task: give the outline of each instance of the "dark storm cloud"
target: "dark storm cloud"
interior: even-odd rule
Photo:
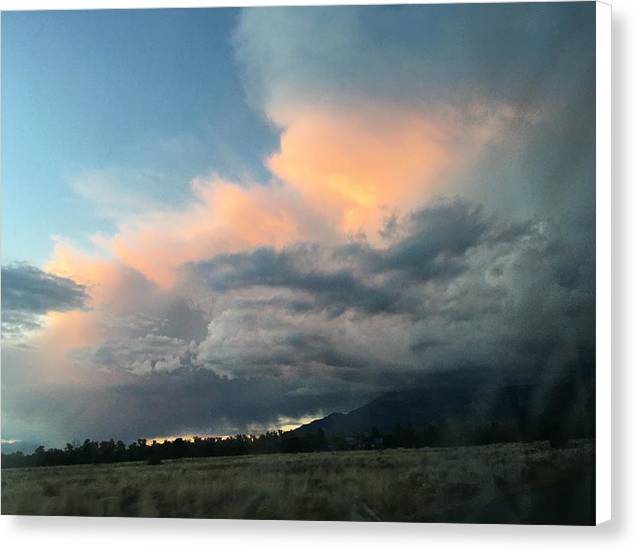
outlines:
[[[119,320],[115,333],[91,349],[77,352],[83,366],[110,371],[108,384],[58,390],[54,396],[26,386],[22,398],[3,405],[3,421],[10,437],[20,431],[21,438],[38,439],[37,426],[56,427],[54,444],[61,445],[68,438],[130,438],[177,433],[226,433],[261,430],[301,416],[351,409],[383,391],[426,383],[433,373],[469,374],[480,379],[518,381],[540,376],[557,378],[591,369],[594,364],[594,256],[584,241],[569,239],[569,227],[540,220],[514,223],[493,215],[476,203],[452,199],[396,220],[391,240],[382,247],[360,242],[342,246],[301,245],[278,251],[262,249],[248,253],[219,256],[187,267],[185,279],[212,308],[205,312],[187,301],[168,302],[142,319]],[[392,297],[386,308],[380,308],[378,297]]]
[[[209,262],[198,264],[195,270],[205,274],[213,288],[234,289],[253,286],[280,287],[307,293],[313,297],[316,306],[329,312],[331,316],[338,316],[353,305],[362,311],[369,313],[378,313],[395,311],[401,296],[392,290],[368,285],[347,270],[323,271],[304,270],[303,265],[320,251],[316,246],[301,245],[282,251],[277,251],[271,248],[262,248],[252,252],[219,256]],[[291,308],[304,308],[303,302],[294,301],[290,304]]]
[[[513,224],[499,224],[495,218],[486,216],[482,205],[458,199],[452,201],[441,201],[437,205],[423,209],[410,215],[405,223],[406,231],[402,238],[385,249],[377,249],[366,244],[360,244],[343,247],[337,254],[356,259],[368,270],[374,273],[390,272],[396,274],[402,282],[452,279],[466,270],[466,258],[469,250],[480,245],[494,246],[511,243],[520,238],[529,229],[527,225]],[[397,284],[396,279],[391,282]]]
[[[322,104],[370,96],[382,100],[412,101],[421,104],[449,102],[463,104],[476,98],[510,102],[528,107],[543,102],[547,95],[562,96],[566,82],[594,56],[594,4],[583,2],[568,3],[524,3],[510,4],[311,7],[254,8],[243,10],[236,38],[238,58],[243,69],[246,92],[255,105],[268,109],[303,99]]]
[[[353,409],[364,394],[354,394],[343,385],[334,385],[330,388],[307,381],[314,388],[312,393],[295,392],[299,387],[284,380],[256,379],[228,379],[220,377],[208,370],[182,369],[172,372],[156,373],[139,378],[128,378],[117,384],[89,387],[80,392],[72,388],[60,389],[54,394],[41,389],[24,393],[3,408],[3,435],[13,434],[17,419],[33,428],[22,435],[39,443],[61,446],[67,441],[80,440],[85,438],[133,440],[142,437],[149,438],[191,433],[222,435],[243,432],[260,432],[308,414]],[[41,434],[36,428],[45,425],[56,428]]]
[[[467,252],[476,246],[494,247],[513,243],[529,231],[528,225],[503,224],[485,215],[482,206],[458,199],[449,201],[440,201],[434,206],[423,209],[407,217],[401,236],[386,248],[376,248],[365,242],[358,242],[329,249],[315,245],[298,245],[279,251],[268,247],[245,253],[220,255],[209,261],[191,265],[190,270],[203,276],[212,289],[227,291],[256,286],[287,289],[304,293],[312,301],[290,300],[288,308],[302,312],[310,310],[313,304],[315,309],[324,310],[332,317],[337,317],[349,309],[368,314],[414,313],[414,301],[406,295],[404,285],[449,280],[460,276],[467,268]],[[380,276],[379,281],[374,281],[375,274]]]
[[[418,373],[478,366],[521,374],[550,367],[557,373],[589,350],[594,338],[594,257],[585,241],[569,239],[569,228],[544,221],[509,222],[486,212],[480,204],[458,199],[440,202],[397,221],[393,241],[383,248],[360,242],[334,247],[302,245],[278,251],[270,249],[219,257],[189,266],[191,276],[205,280],[223,305],[212,319],[207,337],[197,349],[200,364],[229,377],[287,373],[298,377],[316,373],[339,380],[378,381],[392,377],[412,377]]]
[[[7,266],[3,266],[1,270],[1,286],[2,328],[5,335],[13,335],[39,327],[37,317],[51,311],[67,311],[83,308],[87,299],[85,287],[76,283],[70,279],[61,277],[48,273],[28,264],[14,264]]]
[[[49,311],[64,311],[81,308],[86,298],[85,288],[70,279],[53,275],[27,264],[16,264],[2,267],[2,309],[29,312],[36,314],[43,314]]]

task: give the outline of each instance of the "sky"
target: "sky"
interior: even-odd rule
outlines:
[[[590,369],[594,361],[595,171],[594,2],[536,4],[21,12],[2,13],[2,440],[55,445],[86,438],[136,439],[185,434],[229,434],[291,426],[336,411],[348,411],[385,391],[421,385],[433,374],[465,373],[501,381],[555,380]]]

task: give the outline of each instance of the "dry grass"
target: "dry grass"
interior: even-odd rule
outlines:
[[[463,448],[336,452],[290,455],[270,455],[178,460],[154,466],[139,463],[10,469],[2,470],[2,514],[233,518],[278,519],[420,521],[446,520],[460,509],[471,510],[510,496],[550,486],[590,467],[594,442],[581,439],[562,449],[551,449],[547,443],[493,445]]]

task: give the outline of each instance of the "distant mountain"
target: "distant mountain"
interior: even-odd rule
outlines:
[[[592,384],[567,382],[553,385],[539,384],[509,385],[485,384],[436,384],[428,387],[389,392],[348,413],[335,413],[295,429],[296,434],[307,434],[316,432],[320,429],[332,435],[344,436],[370,433],[373,429],[383,433],[410,426],[415,429],[436,429],[440,438],[452,440],[456,443],[468,442],[478,434],[500,435],[504,439],[522,439],[549,438],[558,433],[566,438],[594,436],[594,394]]]

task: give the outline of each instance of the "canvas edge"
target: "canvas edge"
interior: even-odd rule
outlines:
[[[611,382],[612,360],[611,335],[611,263],[612,259],[611,202],[612,191],[611,178],[611,30],[612,6],[597,0],[596,5],[596,214],[596,376],[596,475],[595,479],[596,519],[597,526],[611,520],[611,431]]]

